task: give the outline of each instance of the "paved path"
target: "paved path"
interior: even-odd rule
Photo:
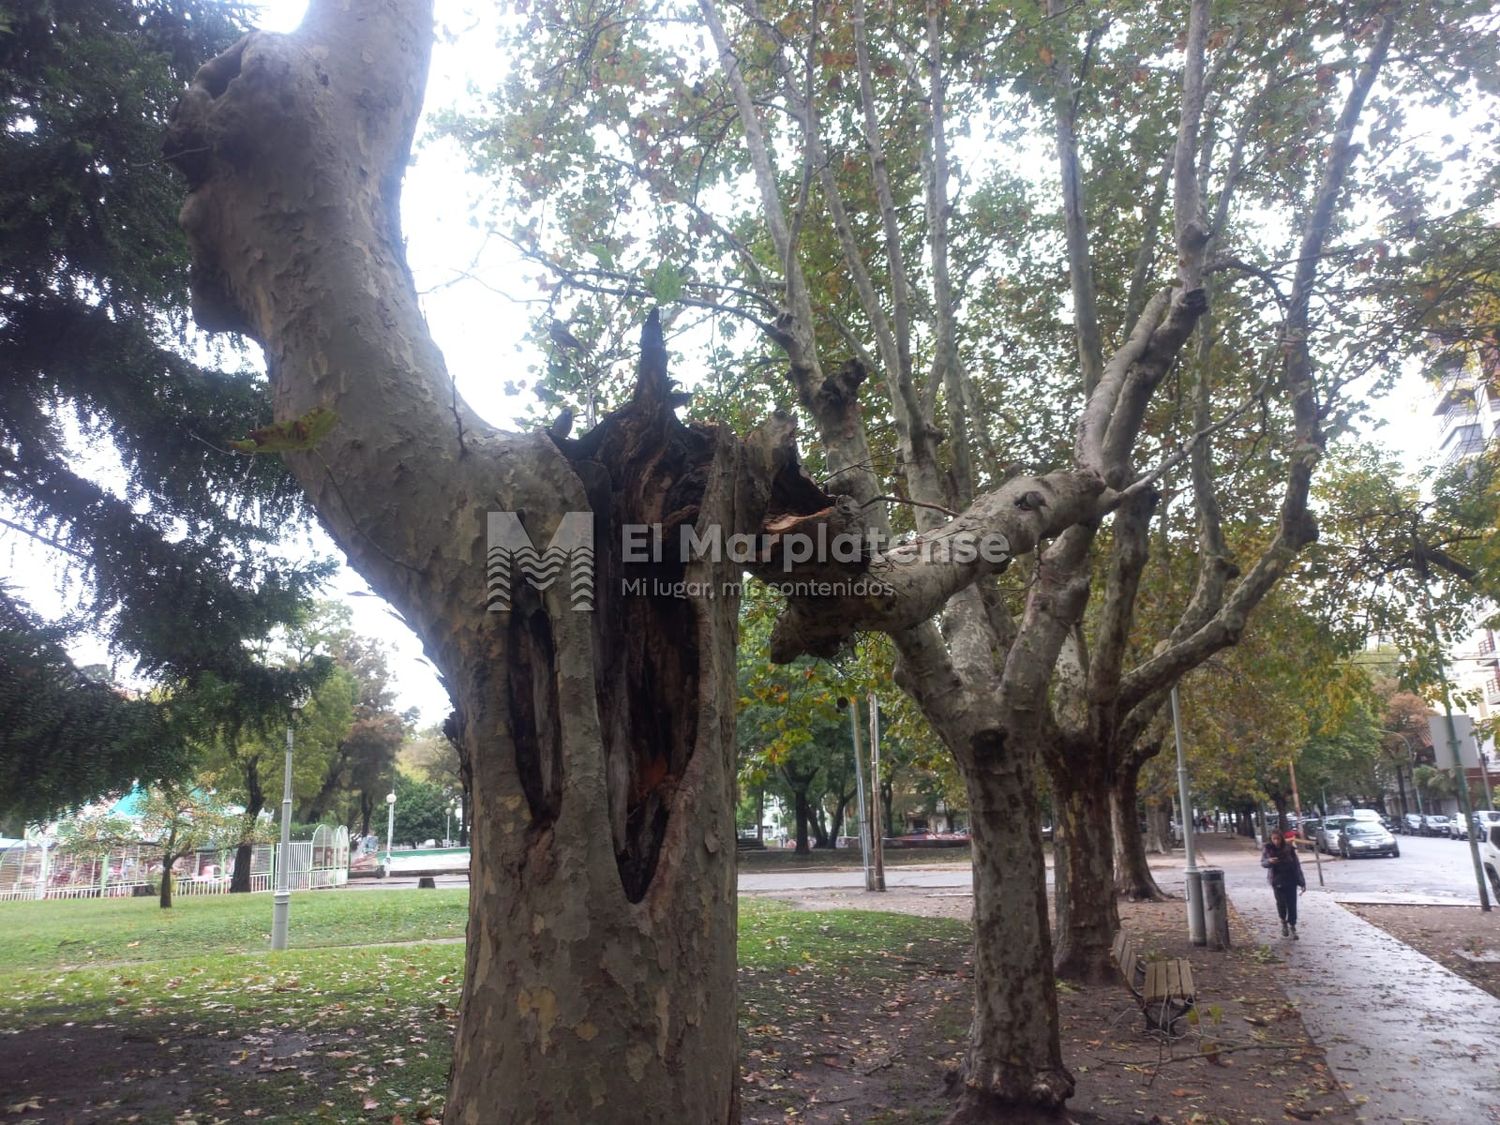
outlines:
[[[1330,893],[1311,890],[1300,898],[1299,942],[1282,939],[1274,903],[1254,855],[1213,854],[1209,858],[1226,869],[1226,886],[1236,910],[1261,941],[1283,957],[1282,984],[1315,1040],[1324,1047],[1335,1075],[1349,1086],[1362,1120],[1377,1125],[1459,1122],[1486,1125],[1500,1121],[1500,1000],[1473,986],[1434,961],[1341,907]]]

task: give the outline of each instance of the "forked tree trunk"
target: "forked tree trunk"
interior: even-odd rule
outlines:
[[[1147,861],[1144,838],[1141,831],[1138,792],[1139,769],[1127,765],[1120,770],[1110,794],[1110,804],[1114,843],[1115,885],[1117,894],[1131,901],[1163,901],[1168,898],[1155,881]]]
[[[1082,776],[1054,771],[1052,781],[1058,817],[1056,831],[1061,840],[1055,874],[1057,914],[1055,969],[1058,978],[1086,983],[1105,983],[1114,976],[1110,950],[1119,921],[1115,895],[1110,800],[1111,787],[1105,779],[1091,773]]]
[[[1031,769],[1024,765],[1020,746],[1006,746],[996,734],[978,736],[977,768],[961,766],[969,801],[974,893],[974,1009],[968,1049],[962,1069],[963,1093],[953,1122],[1052,1120],[1073,1092],[1075,1084],[1061,1057],[1041,839],[1035,828],[1039,814]]]

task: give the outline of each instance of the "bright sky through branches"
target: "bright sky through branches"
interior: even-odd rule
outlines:
[[[420,136],[403,192],[403,220],[412,270],[430,325],[463,398],[488,422],[507,428],[531,402],[529,394],[507,396],[505,382],[530,378],[526,369],[541,358],[524,344],[529,302],[545,301],[536,266],[524,264],[505,240],[486,236],[483,222],[471,221],[471,207],[491,186],[469,171],[465,156],[451,139],[429,143]],[[438,32],[426,100],[428,114],[460,104],[498,84],[503,63],[496,52],[495,8],[438,0]],[[424,723],[440,722],[449,709],[446,695],[414,637],[347,566],[337,576],[330,593],[351,606],[356,631],[387,643],[399,708],[419,708]],[[1406,372],[1391,397],[1373,405],[1372,414],[1387,423],[1378,437],[1414,471],[1433,456],[1438,427],[1431,416],[1431,395],[1417,372]],[[67,597],[57,591],[58,560],[44,548],[13,533],[0,531],[0,545],[13,552],[15,577],[38,610],[52,617],[66,611]],[[256,23],[266,30],[291,31],[300,23],[306,0],[273,0],[262,5]],[[77,645],[74,657],[85,663],[105,660],[102,645]],[[332,555],[335,550],[319,530],[310,545],[313,551]]]

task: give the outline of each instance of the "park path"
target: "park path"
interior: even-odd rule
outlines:
[[[1361,1120],[1376,1125],[1464,1122],[1473,1125],[1500,1123],[1500,1057],[1497,1053],[1500,1001],[1340,905],[1329,892],[1311,889],[1299,901],[1299,942],[1282,938],[1272,895],[1254,853],[1215,845],[1210,839],[1206,860],[1226,869],[1226,887],[1236,912],[1261,942],[1282,958],[1281,984],[1315,1041],[1325,1049],[1333,1073],[1348,1086]]]

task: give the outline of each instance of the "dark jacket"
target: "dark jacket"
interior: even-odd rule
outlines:
[[[1274,887],[1300,887],[1305,889],[1306,885],[1295,846],[1290,843],[1284,843],[1279,849],[1270,841],[1264,845],[1261,858],[1261,866],[1267,869],[1268,883]]]

